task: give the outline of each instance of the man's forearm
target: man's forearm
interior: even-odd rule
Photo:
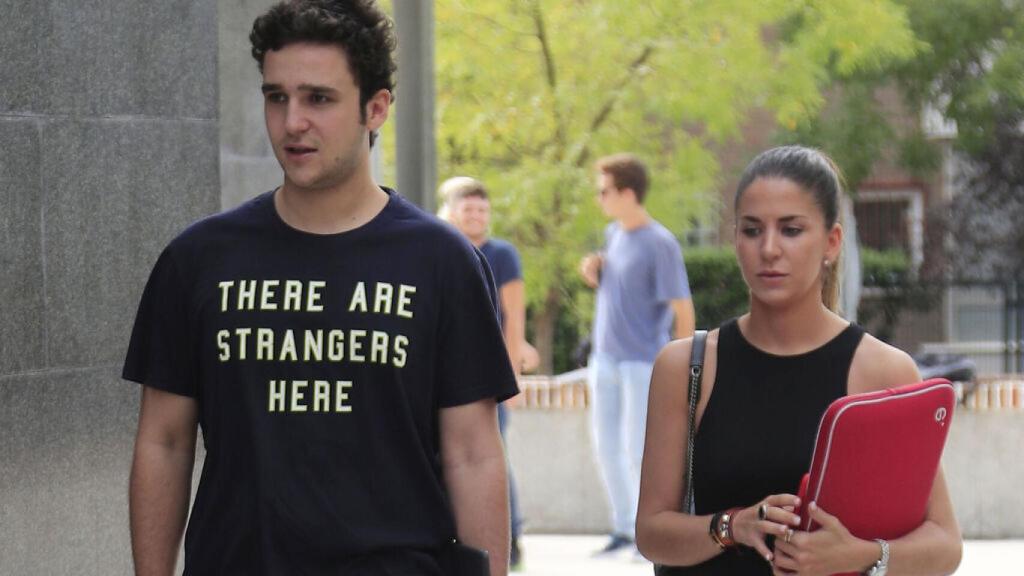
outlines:
[[[503,331],[510,360],[517,377],[521,372],[524,358],[523,357],[522,345],[525,341],[525,286],[521,278],[506,283],[500,287],[503,322]]]
[[[506,469],[504,455],[500,449],[488,458],[446,466],[444,474],[454,510],[459,540],[470,546],[487,550],[490,558],[491,576],[506,576],[510,541],[508,520],[509,516]]]
[[[686,338],[692,336],[695,330],[695,310],[691,299],[672,300],[671,305],[674,317],[674,337],[677,339]]]
[[[133,556],[136,576],[171,576],[174,572],[189,505],[192,469],[194,464],[194,448],[183,447],[173,448],[167,446],[140,443],[136,445],[129,486],[130,525]]]

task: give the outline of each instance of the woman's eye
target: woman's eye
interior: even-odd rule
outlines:
[[[755,227],[746,227],[741,229],[741,233],[745,236],[750,237],[756,237],[760,233],[760,229]]]
[[[789,226],[783,228],[783,234],[790,237],[799,235],[802,231],[802,228]]]

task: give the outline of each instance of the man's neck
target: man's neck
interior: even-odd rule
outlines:
[[[640,228],[646,225],[650,222],[650,217],[642,205],[638,205],[627,210],[616,219],[623,230],[630,231]]]
[[[388,194],[376,184],[368,173],[355,175],[347,181],[335,187],[315,190],[298,188],[287,180],[274,194],[274,204],[279,216],[290,226],[302,231],[314,234],[334,234],[348,231],[361,227],[373,219],[384,208],[388,201]]]
[[[484,235],[476,237],[467,236],[471,243],[477,248],[481,248],[489,239],[487,235]]]

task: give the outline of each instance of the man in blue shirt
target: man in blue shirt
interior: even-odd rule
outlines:
[[[618,154],[600,159],[597,163],[598,200],[605,214],[614,220],[605,230],[605,244],[602,252],[587,255],[581,261],[580,272],[586,284],[597,290],[597,296],[588,379],[592,401],[592,431],[598,459],[611,504],[613,528],[611,538],[600,554],[609,554],[625,549],[635,550],[635,523],[639,492],[639,481],[644,442],[648,393],[653,363],[658,352],[672,337],[683,338],[692,335],[696,323],[682,252],[674,236],[648,214],[643,205],[649,181],[645,165],[632,155]]]
[[[439,191],[444,201],[445,217],[482,252],[492,270],[499,297],[499,318],[510,360],[517,375],[522,371],[531,369],[537,365],[537,353],[525,339],[525,291],[519,255],[514,246],[507,241],[489,236],[490,208],[489,196],[483,184],[475,179],[463,176],[449,179],[442,184]],[[521,564],[521,552],[518,540],[521,527],[521,519],[513,476],[509,468],[509,498],[511,518],[511,528],[510,565],[513,570],[519,569]],[[504,404],[499,404],[498,413],[501,435],[505,436],[508,420],[508,410]]]

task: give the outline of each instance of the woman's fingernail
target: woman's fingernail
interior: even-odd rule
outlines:
[[[769,553],[767,554],[766,555],[766,559],[768,562],[772,562],[772,555],[773,554]]]

